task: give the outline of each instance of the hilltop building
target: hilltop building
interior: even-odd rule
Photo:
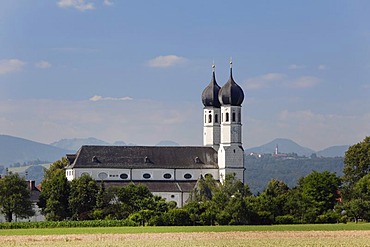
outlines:
[[[202,101],[204,108],[203,146],[160,147],[156,146],[83,146],[74,154],[67,154],[69,164],[66,168],[66,176],[70,181],[86,174],[98,181],[102,181],[108,186],[123,186],[129,183],[140,183],[146,185],[153,194],[162,196],[168,201],[175,201],[179,207],[183,206],[189,197],[199,178],[208,174],[212,175],[214,179],[222,182],[226,173],[235,173],[237,178],[244,182],[244,151],[242,145],[242,123],[241,114],[244,95],[242,88],[234,81],[232,73],[232,62],[230,62],[230,74],[229,79],[223,87],[219,86],[216,81],[214,64],[211,81],[202,94]]]

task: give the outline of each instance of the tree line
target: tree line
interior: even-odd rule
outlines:
[[[265,189],[256,195],[251,193],[248,184],[244,184],[235,178],[235,174],[227,174],[224,183],[219,183],[210,176],[206,176],[199,179],[186,205],[178,209],[175,202],[166,202],[163,198],[153,195],[146,186],[130,184],[124,187],[111,187],[105,188],[105,184],[94,180],[88,176],[83,176],[70,182],[66,178],[64,168],[67,163],[66,158],[55,162],[45,172],[45,177],[42,183],[42,190],[38,204],[47,220],[51,221],[72,220],[113,219],[127,219],[139,225],[206,225],[247,224],[290,224],[346,222],[350,220],[370,220],[370,137],[366,137],[363,141],[350,147],[346,153],[344,163],[343,176],[339,177],[336,173],[325,171],[321,172],[313,171],[306,176],[300,178],[296,186],[291,188],[283,181],[276,179],[270,180]],[[32,212],[28,210],[8,209],[7,202],[14,201],[18,198],[27,197],[27,194],[19,194],[11,200],[6,199],[17,192],[5,192],[13,188],[9,178],[22,180],[19,176],[11,174],[0,180],[0,200],[1,212],[8,216],[11,212],[18,217],[26,217]],[[11,220],[10,215],[6,220]]]

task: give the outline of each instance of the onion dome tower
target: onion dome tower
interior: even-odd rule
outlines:
[[[232,73],[232,62],[230,59],[230,76],[227,82],[219,91],[219,101],[221,105],[221,122],[220,126],[221,130],[220,147],[218,151],[218,161],[221,181],[224,179],[227,173],[235,173],[237,178],[243,182],[244,182],[244,151],[242,145],[242,134],[241,111],[241,105],[244,99],[244,93],[241,87],[234,81]]]
[[[211,81],[207,87],[203,90],[202,97],[202,102],[204,106],[204,116],[203,139],[203,146],[212,146],[216,150],[218,150],[220,142],[220,109],[219,94],[220,86],[217,84],[215,76],[215,66],[213,63],[212,68],[212,77]]]

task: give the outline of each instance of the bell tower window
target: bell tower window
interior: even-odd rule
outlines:
[[[235,122],[236,120],[236,115],[234,111],[232,114],[232,122]]]
[[[226,120],[224,121],[229,122],[229,113],[226,113]]]
[[[218,114],[215,114],[215,123],[218,123]]]
[[[208,122],[211,123],[212,123],[212,115],[210,113],[208,116]]]

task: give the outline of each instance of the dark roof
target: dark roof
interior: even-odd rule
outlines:
[[[212,79],[208,86],[205,88],[202,94],[202,102],[204,106],[211,106],[219,108],[220,107],[220,103],[218,97],[220,86],[217,84],[215,76],[215,72],[213,69]]]
[[[191,192],[194,188],[197,182],[195,181],[188,182],[170,181],[144,181],[122,182],[117,182],[105,181],[104,184],[107,187],[117,187],[126,186],[131,183],[134,183],[135,185],[142,184],[146,186],[152,192]]]
[[[74,160],[67,168],[98,168],[102,167],[107,168],[142,168],[146,169],[155,168],[174,168],[178,169],[211,168],[218,168],[217,159],[217,152],[211,147],[183,147],[137,146],[82,146],[76,154],[76,158]]]
[[[219,94],[219,100],[222,106],[223,105],[227,105],[240,106],[242,103],[244,99],[244,94],[242,89],[234,80],[232,74],[232,69],[230,66],[230,77],[226,84],[220,89]]]

